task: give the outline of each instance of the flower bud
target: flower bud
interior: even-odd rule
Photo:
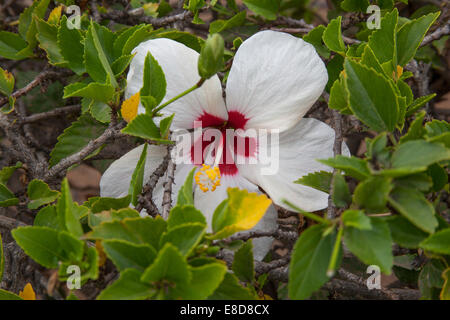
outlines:
[[[223,59],[224,51],[224,40],[220,35],[216,33],[208,37],[201,51],[198,62],[198,71],[200,76],[204,79],[209,79],[215,74],[223,68],[224,62],[224,57]]]

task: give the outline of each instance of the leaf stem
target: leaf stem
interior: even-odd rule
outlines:
[[[315,221],[319,223],[330,224],[331,222],[331,221],[314,214],[307,212],[299,208],[290,202],[286,200],[283,200],[283,202],[292,208],[299,213],[310,219]]]
[[[192,87],[183,92],[171,99],[166,102],[153,110],[153,114],[155,114],[164,108],[168,105],[177,100],[188,94],[198,88],[202,86],[206,79],[202,78],[201,78],[198,83],[197,83]]]
[[[327,276],[331,278],[335,273],[337,261],[339,254],[341,242],[342,237],[344,229],[342,226],[340,226],[338,232],[334,246],[330,261],[327,272]]]

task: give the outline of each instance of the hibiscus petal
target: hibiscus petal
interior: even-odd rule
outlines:
[[[285,33],[270,31],[262,31],[247,39],[238,49],[227,81],[226,96],[228,110],[237,112],[244,115],[247,120],[244,129],[253,128],[276,129],[285,130],[294,126],[320,96],[328,80],[326,68],[312,45],[301,39]]]
[[[333,150],[335,131],[326,124],[318,120],[310,118],[304,118],[293,128],[283,132],[279,136],[279,144],[272,140],[267,147],[260,143],[259,149],[260,161],[262,154],[272,161],[273,169],[269,170],[270,164],[238,164],[239,172],[247,179],[263,188],[275,203],[285,208],[291,209],[281,201],[285,199],[306,211],[316,211],[328,207],[328,194],[293,182],[306,174],[318,171],[333,171],[329,167],[315,160],[320,159],[326,159],[333,156]],[[341,151],[343,155],[351,155],[347,147],[344,143]],[[278,168],[275,164],[278,159],[276,155],[276,146],[279,146],[279,157]],[[264,169],[267,173],[262,173]],[[273,174],[268,174],[271,170]]]
[[[205,215],[208,225],[208,231],[212,232],[211,224],[214,211],[221,202],[227,198],[227,188],[232,187],[238,187],[242,189],[246,189],[251,192],[261,193],[256,185],[248,181],[240,175],[236,175],[232,176],[222,176],[221,181],[221,185],[213,192],[202,192],[199,188],[195,188],[194,199],[195,206]],[[276,229],[277,225],[277,213],[274,207],[271,205],[264,216],[251,231],[270,231]],[[272,246],[273,238],[271,237],[261,237],[253,240],[254,254],[254,258],[259,261],[263,259]],[[243,234],[249,231],[238,233]]]
[[[130,65],[130,70],[127,77],[127,86],[125,95],[127,99],[140,90],[143,84],[143,73],[145,57],[149,51],[162,67],[165,74],[167,86],[166,94],[162,102],[165,102],[176,96],[195,85],[200,79],[197,69],[197,64],[199,53],[178,42],[170,39],[161,38],[145,41],[138,45],[133,51],[135,55]],[[172,103],[162,110],[162,114],[169,115],[176,112],[171,129],[183,128],[188,129],[193,128],[193,122],[201,118],[202,115],[207,114],[226,120],[228,116],[222,94],[222,90],[220,81],[218,77],[214,76],[208,80],[199,88]],[[145,113],[144,109],[141,104],[139,108],[139,113]]]

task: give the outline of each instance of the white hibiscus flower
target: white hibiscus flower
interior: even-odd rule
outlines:
[[[212,148],[202,141],[201,149],[214,158],[221,158],[217,169],[204,167],[197,172],[194,196],[195,206],[205,215],[210,226],[214,210],[227,196],[227,188],[236,187],[259,193],[259,186],[268,194],[275,204],[286,207],[281,200],[285,199],[307,211],[314,211],[326,208],[328,204],[328,194],[292,182],[311,172],[331,169],[315,160],[333,157],[334,130],[323,122],[310,118],[302,118],[322,93],[328,79],[326,68],[311,44],[289,34],[271,31],[261,31],[243,42],[236,54],[228,77],[226,91],[226,105],[223,98],[220,80],[216,75],[208,80],[198,89],[168,105],[162,112],[166,115],[175,114],[171,129],[193,129],[195,121],[202,121],[203,128],[212,127],[221,129],[255,129],[280,130],[279,141],[272,141],[272,145],[263,146],[247,137],[247,149],[239,154],[230,144],[230,139],[224,139]],[[127,99],[139,91],[143,84],[144,59],[149,51],[158,62],[166,75],[167,89],[163,103],[183,92],[200,80],[197,69],[198,53],[178,42],[168,39],[154,39],[142,43],[134,49],[135,56],[131,62],[126,93]],[[101,197],[122,197],[127,195],[132,175],[144,146],[138,146],[110,165],[103,175],[100,183]],[[279,169],[275,175],[261,175],[262,164],[244,164],[234,163],[229,159],[256,157],[263,147],[268,155],[275,146],[279,151]],[[201,167],[208,157],[203,157],[199,160],[190,154],[184,154],[185,162],[176,166],[172,200],[174,200],[187,175],[194,166]],[[144,183],[161,163],[167,151],[165,146],[149,145],[145,168]],[[269,231],[275,229],[277,216],[276,209],[272,205],[258,224],[252,229]],[[271,238],[254,239],[255,259],[262,259],[270,248],[272,242]],[[155,203],[161,207],[164,179],[160,179],[153,193]],[[214,173],[220,172],[220,186],[218,174],[208,185],[207,172]],[[140,104],[138,113],[145,113],[144,109]],[[346,146],[343,153],[348,154]]]

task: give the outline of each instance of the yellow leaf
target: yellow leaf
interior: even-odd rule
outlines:
[[[58,6],[53,9],[49,15],[49,16],[47,21],[51,24],[58,24],[60,20],[62,12],[62,10],[63,6]]]
[[[22,299],[27,300],[36,300],[36,295],[33,289],[31,284],[29,283],[27,283],[24,288],[24,290],[19,292],[19,295]]]
[[[121,107],[121,111],[123,119],[128,122],[131,122],[137,115],[138,108],[140,100],[140,92],[138,92],[132,96],[128,99],[123,102]]]
[[[443,287],[440,294],[440,299],[443,300],[450,300],[450,268],[448,268],[443,272],[442,276],[445,280]]]
[[[228,204],[226,208],[220,212],[215,212],[213,220],[213,228],[217,231],[213,238],[216,239],[228,237],[234,233],[251,229],[257,224],[264,215],[272,202],[265,194],[250,193],[246,190],[241,190],[237,188],[227,188],[228,198]]]

